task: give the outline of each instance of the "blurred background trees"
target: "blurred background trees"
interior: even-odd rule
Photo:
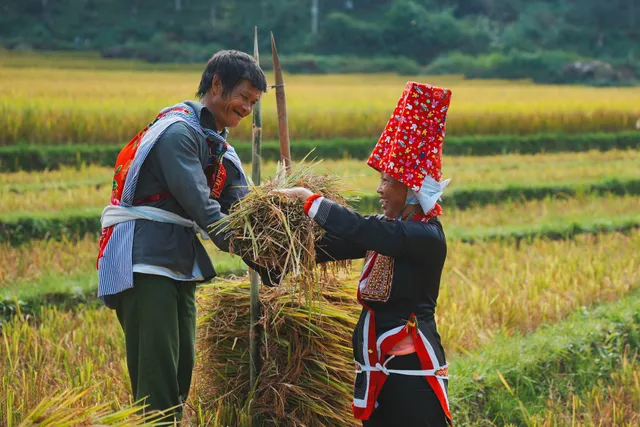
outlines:
[[[633,82],[639,76],[640,50],[640,4],[635,0],[233,0],[6,0],[0,7],[0,41],[9,49],[85,50],[100,51],[104,57],[138,58],[151,62],[202,62],[218,49],[233,48],[248,51],[252,46],[252,29],[255,24],[263,31],[262,48],[268,52],[267,30],[275,33],[288,71],[309,73],[394,71],[403,74],[428,73],[452,73],[475,77],[530,78],[536,81],[555,82],[585,81],[602,84]]]

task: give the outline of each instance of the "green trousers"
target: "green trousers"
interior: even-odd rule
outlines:
[[[188,397],[195,359],[195,336],[196,330],[195,283],[178,281],[161,276],[134,273],[134,287],[118,294],[115,305],[118,319],[124,331],[126,344],[127,365],[131,381],[132,393],[136,401],[146,398],[145,403],[149,405],[146,410],[162,410],[180,420],[182,411],[182,405]]]

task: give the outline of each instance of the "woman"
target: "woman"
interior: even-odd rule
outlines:
[[[286,195],[298,198],[305,203],[305,212],[327,231],[326,235],[319,245],[319,261],[366,258],[358,289],[358,299],[363,308],[353,335],[354,358],[357,365],[353,405],[354,414],[366,426],[445,426],[451,419],[447,397],[448,369],[434,318],[442,271],[446,256],[446,242],[442,227],[437,217],[442,211],[436,202],[449,181],[441,182],[441,149],[444,141],[446,112],[450,101],[450,91],[411,82],[407,85],[393,115],[368,161],[369,165],[381,173],[381,180],[378,188],[384,216],[363,216],[301,187],[281,191]]]

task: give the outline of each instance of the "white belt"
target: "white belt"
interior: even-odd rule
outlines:
[[[104,208],[101,217],[101,225],[104,228],[132,220],[141,219],[173,224],[191,228],[204,239],[209,239],[209,235],[193,221],[184,218],[176,214],[158,208],[147,206],[129,206],[109,205]]]
[[[448,375],[437,375],[436,373],[442,370],[446,370],[448,368],[448,364],[428,370],[408,370],[390,369],[386,368],[387,363],[395,357],[395,355],[391,355],[383,364],[378,363],[374,366],[367,365],[363,365],[356,361],[355,362],[358,367],[355,372],[359,373],[371,371],[380,371],[387,375],[394,374],[414,376],[433,376],[442,379],[448,379]]]

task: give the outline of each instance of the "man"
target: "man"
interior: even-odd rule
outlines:
[[[215,232],[212,225],[224,217],[232,205],[247,194],[247,181],[236,153],[226,141],[227,129],[235,127],[252,112],[253,107],[267,88],[265,75],[252,57],[239,51],[220,51],[210,59],[203,73],[197,94],[201,102],[187,101],[165,109],[120,152],[116,163],[111,204],[105,208],[102,218],[103,230],[98,258],[99,296],[116,314],[125,334],[127,359],[133,395],[136,400],[146,398],[147,410],[161,410],[181,419],[181,405],[188,397],[195,357],[195,334],[196,318],[195,295],[196,283],[212,279],[217,274],[195,231],[205,238],[210,237],[221,250],[229,251],[227,236]],[[271,285],[268,272],[260,271],[264,284]]]

